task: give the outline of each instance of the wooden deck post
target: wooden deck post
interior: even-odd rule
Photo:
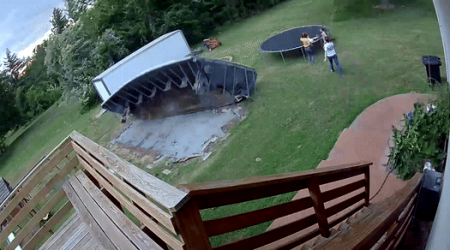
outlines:
[[[202,250],[211,250],[212,248],[208,237],[198,208],[194,200],[190,200],[177,211],[173,213],[174,219],[177,229],[185,244],[184,249],[191,250],[191,249]]]
[[[330,235],[329,224],[328,222],[321,191],[320,192],[319,182],[318,178],[312,178],[308,183],[308,188],[311,198],[313,202],[313,205],[321,234],[321,235],[325,237],[329,237]]]
[[[365,205],[366,207],[369,206],[370,202],[370,166],[367,166],[364,173],[365,181]]]

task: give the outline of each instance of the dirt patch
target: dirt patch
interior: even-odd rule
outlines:
[[[227,124],[221,127],[222,132],[223,132],[226,134],[228,134],[232,128],[233,128],[247,117],[248,113],[248,111],[239,106],[231,108],[229,107],[217,109],[216,113],[217,112],[232,112],[236,117],[228,122]]]
[[[161,158],[161,153],[157,151],[149,149],[145,149],[131,146],[120,143],[117,143],[111,147],[111,150],[122,158],[137,165],[141,165],[150,166],[155,162]]]

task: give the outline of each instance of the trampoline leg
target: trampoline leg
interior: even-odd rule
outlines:
[[[260,60],[266,63],[268,67],[268,64],[263,55],[261,52],[259,52]]]
[[[303,56],[305,61],[307,61],[305,55],[305,51],[303,47],[301,47],[302,53]]]
[[[284,62],[285,63],[286,63],[282,52],[280,52],[282,58]]]
[[[270,57],[268,61],[267,54],[264,54],[263,57],[265,62],[267,66],[270,66],[270,61],[269,63]]]

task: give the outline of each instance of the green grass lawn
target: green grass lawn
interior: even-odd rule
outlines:
[[[348,126],[366,108],[380,99],[396,94],[412,92],[431,92],[426,82],[425,70],[421,60],[421,55],[436,55],[444,59],[438,24],[431,1],[419,0],[404,7],[399,6],[394,11],[379,14],[370,18],[354,19],[338,22],[333,21],[334,9],[332,0],[291,0],[253,17],[222,28],[214,34],[224,45],[213,52],[205,52],[202,56],[217,58],[232,56],[235,62],[244,64],[256,69],[258,73],[257,91],[252,100],[242,103],[250,111],[247,119],[232,129],[227,139],[219,143],[210,158],[204,162],[196,161],[184,166],[171,167],[172,174],[165,176],[160,173],[166,166],[154,168],[150,172],[172,184],[225,180],[305,170],[314,168],[327,157],[342,130]],[[72,131],[76,130],[101,144],[105,145],[120,128],[119,119],[108,112],[97,121],[92,118],[99,112],[99,107],[83,115],[79,115],[79,106],[54,106],[43,114],[26,130],[19,135],[12,134],[9,141],[17,137],[11,144],[8,153],[0,159],[0,175],[14,182]],[[345,74],[343,78],[331,73],[327,62],[323,62],[323,53],[318,53],[314,67],[308,64],[300,57],[289,57],[285,65],[279,55],[267,55],[262,61],[258,51],[259,44],[273,35],[290,28],[314,24],[326,25],[330,28],[332,37],[336,38],[336,47]],[[204,218],[218,217],[264,207],[291,199],[294,194],[280,196],[226,207],[203,213]],[[235,233],[213,238],[214,246],[235,238],[250,236],[264,231],[270,223],[265,223]]]
[[[253,99],[244,103],[250,111],[248,118],[232,130],[230,136],[206,162],[192,164],[176,170],[174,175],[165,179],[173,183],[196,182],[214,180],[233,179],[249,176],[273,174],[315,168],[321,160],[326,159],[340,132],[349,125],[366,108],[380,99],[397,94],[411,92],[430,92],[426,80],[425,69],[421,61],[421,55],[436,55],[443,59],[443,52],[438,25],[434,11],[428,4],[407,6],[380,15],[376,18],[357,19],[340,22],[332,22],[333,1],[319,0],[314,1],[298,0],[285,2],[261,14],[223,30],[216,35],[224,45],[212,52],[206,52],[201,55],[216,58],[232,56],[235,61],[257,69],[258,75],[257,92]],[[336,48],[345,74],[343,78],[330,72],[328,62],[323,62],[323,52],[318,52],[315,66],[308,65],[302,58],[289,58],[285,65],[279,55],[270,55],[261,60],[258,53],[258,47],[264,40],[281,31],[291,28],[310,24],[320,24],[328,26],[331,31],[331,35],[337,39]],[[257,157],[262,158],[259,162],[254,161]]]
[[[85,114],[80,114],[81,105],[75,104],[71,104],[63,103],[58,108],[58,104],[54,105],[38,117],[25,129],[22,128],[15,132],[10,134],[7,139],[8,150],[0,159],[0,176],[4,178],[13,185],[28,171],[45,155],[49,153],[66,137],[74,130],[76,130],[83,134],[104,145],[108,143],[112,137],[116,134],[121,126],[119,117],[107,112],[100,119],[95,120],[95,115],[102,109],[98,106]]]
[[[195,162],[186,166],[171,169],[172,173],[169,177],[159,173],[166,167],[161,167],[153,170],[156,175],[173,184],[235,179],[251,176],[257,176],[305,170],[314,168],[327,157],[342,130],[348,126],[363,110],[380,99],[396,94],[412,92],[430,92],[426,82],[425,69],[421,61],[422,55],[436,55],[444,59],[439,29],[432,3],[428,1],[418,1],[414,4],[398,8],[394,11],[380,14],[376,18],[356,19],[333,23],[333,1],[321,0],[299,0],[285,2],[259,15],[222,30],[216,35],[224,45],[212,52],[205,52],[202,56],[217,58],[232,56],[235,61],[257,69],[258,74],[257,91],[253,101],[248,101],[244,104],[250,111],[248,118],[232,130],[230,135],[205,162]],[[323,62],[323,52],[318,53],[315,66],[308,65],[303,58],[289,58],[285,65],[279,55],[268,56],[262,61],[258,53],[258,47],[264,40],[281,31],[291,28],[310,24],[320,24],[328,26],[331,31],[331,36],[336,38],[337,51],[346,75],[341,79],[336,73],[332,74],[329,69],[328,62]],[[291,199],[293,194],[225,207],[203,213],[203,217],[209,219],[261,208]],[[214,245],[226,242],[230,239],[249,236],[264,231],[270,223],[266,223],[212,239]]]

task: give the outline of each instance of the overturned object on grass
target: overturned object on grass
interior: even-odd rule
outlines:
[[[115,113],[123,114],[129,109],[131,113],[137,113],[152,107],[168,105],[165,99],[181,99],[180,96],[188,96],[203,100],[206,96],[213,96],[208,94],[213,93],[215,98],[207,98],[219,101],[208,101],[209,105],[200,105],[199,109],[210,108],[227,104],[236,97],[249,97],[255,87],[257,75],[255,70],[235,63],[212,59],[200,58],[192,56],[191,51],[181,31],[174,31],[159,38],[130,55],[107,70],[93,80],[95,87],[103,100],[102,107]],[[230,98],[221,98],[216,95],[228,96]],[[173,102],[169,101],[170,105],[173,106]],[[180,109],[181,104],[175,108]],[[176,112],[170,115],[180,114]]]
[[[221,43],[218,38],[207,38],[209,39],[204,39],[203,42],[206,47],[211,51],[212,51],[222,45],[221,44]]]

